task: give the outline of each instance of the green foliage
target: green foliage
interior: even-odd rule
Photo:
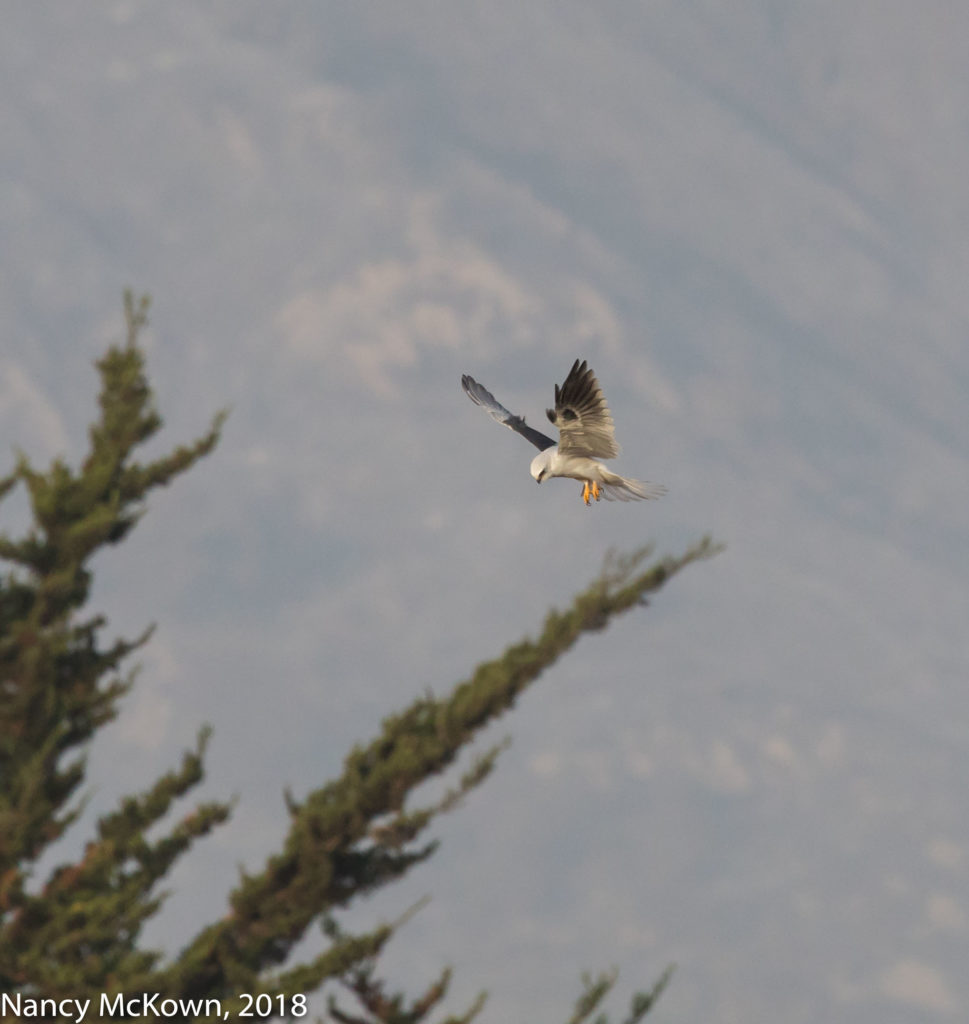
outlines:
[[[144,834],[201,776],[205,733],[195,753],[187,754],[180,770],[161,778],[148,793],[125,800],[117,812],[104,817],[81,862],[56,868],[39,895],[26,892],[31,864],[76,820],[82,805],[75,798],[85,772],[84,748],[97,729],[116,716],[119,700],[132,684],[132,673],[121,674],[122,662],[149,638],[150,629],[133,640],[101,641],[104,617],[81,615],[91,584],[90,558],[102,547],[120,542],[142,515],[146,494],[184,471],[215,446],[223,416],[219,415],[203,438],[163,459],[141,465],[131,459],[132,451],[161,427],[154,407],[136,337],[146,318],[147,300],[136,305],[128,294],[125,302],[127,341],[110,348],[99,364],[101,417],[90,432],[90,447],[79,473],[57,458],[46,472],[38,471],[22,453],[13,472],[0,483],[0,497],[22,482],[30,500],[34,526],[21,538],[0,534],[0,557],[12,567],[0,579],[0,895],[0,991],[21,986],[79,996],[101,987],[108,976],[140,977],[154,965],[158,955],[136,949],[139,927],[160,905],[154,889],[179,854],[228,815],[225,804],[204,804],[160,839],[149,843]]]
[[[593,978],[587,974],[583,975],[582,980],[584,991],[577,1001],[573,1015],[569,1019],[568,1024],[586,1024],[615,985],[618,975],[616,970]],[[637,1024],[652,1008],[659,996],[671,980],[674,968],[671,964],[663,973],[659,979],[649,991],[637,993],[632,997],[630,1011],[621,1024]],[[591,1024],[608,1024],[608,1019],[605,1014],[599,1014]]]
[[[400,1024],[427,1020],[448,992],[447,969],[414,1000],[389,990],[376,974],[379,955],[404,919],[358,934],[344,931],[336,917],[354,902],[398,878],[437,850],[429,826],[487,778],[504,744],[486,749],[434,802],[410,807],[408,797],[421,783],[446,773],[480,730],[513,707],[519,695],[587,632],[603,629],[615,616],[638,607],[679,570],[717,550],[707,538],[680,556],[648,563],[649,549],[608,561],[602,575],[564,610],[550,612],[538,637],[521,640],[440,697],[427,693],[384,721],[377,737],[350,750],[340,776],[298,800],[288,793],[289,831],[259,871],[243,874],[228,898],[228,913],[197,933],[171,961],[139,945],[140,930],[165,898],[159,886],[178,857],[229,816],[227,802],[199,803],[157,839],[147,835],[202,780],[207,728],[177,768],[100,818],[80,860],[56,867],[40,886],[28,886],[36,860],[78,818],[86,748],[98,728],[113,718],[134,677],[123,665],[151,634],[104,643],[105,618],[86,614],[93,554],[124,539],[144,512],[147,493],[177,477],[213,449],[221,434],[222,413],[201,438],[154,461],[139,464],[132,455],[161,428],[136,337],[146,321],[147,300],[125,296],[126,341],[110,348],[97,365],[101,377],[100,416],[89,432],[89,450],[78,471],[59,458],[41,472],[21,453],[11,474],[0,480],[0,499],[22,483],[29,497],[34,524],[22,538],[0,534],[0,557],[9,567],[0,582],[0,992],[97,1000],[101,994],[159,993],[162,999],[221,999],[223,1010],[235,1014],[245,1008],[241,992],[288,998],[336,981],[360,1006],[356,1016],[330,999],[329,1014],[334,1021]],[[588,1020],[615,981],[614,974],[587,981],[572,1021]],[[293,963],[293,950],[314,923],[322,927],[329,946],[307,962]],[[640,1020],[668,980],[667,972],[652,991],[635,996],[628,1023]],[[483,995],[460,1016],[446,1017],[441,1024],[461,1024],[479,1013]]]

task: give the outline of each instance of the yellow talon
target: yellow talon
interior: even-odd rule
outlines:
[[[591,485],[591,492],[597,503],[600,499],[601,491],[597,482],[593,481]]]
[[[590,482],[588,480],[584,481],[582,496],[584,501],[587,506],[590,504]]]

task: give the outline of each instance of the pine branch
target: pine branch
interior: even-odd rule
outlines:
[[[356,747],[347,758],[341,777],[309,795],[301,804],[289,799],[292,822],[282,853],[270,858],[262,872],[245,876],[230,898],[231,913],[186,948],[180,967],[182,982],[195,993],[226,998],[241,984],[256,992],[262,971],[284,962],[313,920],[400,876],[432,851],[433,845],[397,852],[398,841],[413,843],[443,807],[413,815],[401,814],[406,796],[423,782],[444,772],[476,733],[512,707],[518,696],[585,633],[603,629],[613,618],[645,603],[646,595],[659,589],[671,576],[693,562],[710,557],[720,549],[706,537],[678,558],[664,558],[644,568],[649,548],[622,558],[609,558],[601,576],[564,611],[551,611],[538,638],[513,645],[498,659],[481,665],[469,680],[459,684],[444,699],[426,695],[384,722],[381,734],[368,745]],[[388,849],[381,828],[386,814],[404,829],[393,835],[395,850]]]
[[[137,950],[137,940],[144,922],[158,910],[164,896],[154,893],[158,882],[166,875],[177,857],[229,816],[229,806],[221,803],[201,804],[156,841],[148,841],[144,834],[168,812],[173,802],[202,780],[202,761],[209,731],[201,731],[196,751],[186,753],[180,770],[164,775],[143,795],[123,799],[118,810],[101,817],[98,824],[99,839],[88,843],[81,862],[57,867],[38,896],[24,896],[0,938],[0,961],[11,974],[31,977],[32,983],[51,991],[71,991],[74,996],[96,995],[110,976],[124,977],[128,986],[134,978],[146,978],[159,959],[157,952]]]
[[[583,992],[577,1001],[573,1013],[568,1020],[568,1024],[585,1024],[591,1017],[614,987],[618,977],[618,970],[613,970],[606,973],[602,973],[594,978],[586,973],[582,978]],[[674,967],[670,964],[650,990],[646,992],[638,992],[632,997],[629,1015],[624,1018],[622,1024],[637,1024],[651,1009],[672,978]],[[608,1024],[608,1017],[601,1013],[592,1024]]]
[[[674,965],[669,965],[664,971],[658,980],[648,992],[640,992],[635,994],[632,999],[630,1013],[621,1024],[636,1024],[652,1009],[656,1002],[671,980],[675,969]]]

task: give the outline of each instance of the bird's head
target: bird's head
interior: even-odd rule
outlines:
[[[551,456],[554,449],[548,448],[536,455],[532,461],[530,467],[530,471],[533,478],[540,483],[549,475]]]

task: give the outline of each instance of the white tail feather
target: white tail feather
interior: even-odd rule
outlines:
[[[605,470],[602,475],[603,496],[609,500],[618,500],[623,501],[658,498],[667,492],[667,488],[661,484],[627,478]]]

